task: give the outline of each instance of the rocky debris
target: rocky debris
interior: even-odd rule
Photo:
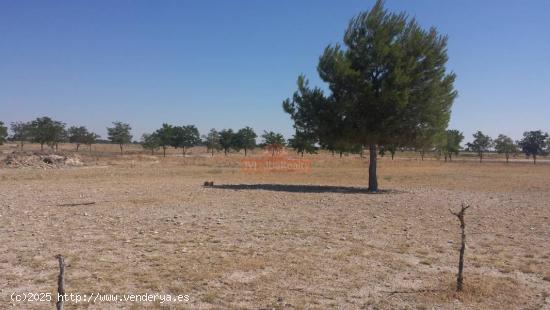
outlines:
[[[36,152],[14,152],[7,155],[3,162],[5,167],[12,168],[33,168],[52,169],[68,167],[76,167],[83,166],[83,162],[77,155],[71,154],[55,154]]]

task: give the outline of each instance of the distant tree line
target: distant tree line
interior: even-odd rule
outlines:
[[[83,126],[78,127],[74,126],[67,128],[65,123],[51,119],[50,117],[40,117],[28,122],[14,122],[10,124],[10,130],[12,134],[9,138],[9,140],[17,142],[22,151],[26,142],[40,144],[42,151],[45,145],[57,150],[59,143],[69,142],[76,144],[77,152],[81,144],[90,146],[95,143],[99,137],[96,133],[90,132]],[[7,129],[0,121],[0,144],[8,138]]]
[[[165,123],[151,134],[143,134],[140,144],[153,154],[160,149],[166,157],[166,150],[170,147],[178,149],[185,155],[188,149],[195,146],[205,146],[212,157],[216,152],[223,151],[225,155],[233,151],[237,152],[244,151],[245,156],[256,147],[264,148],[273,155],[279,153],[285,146],[292,149],[302,156],[306,153],[313,154],[325,149],[333,154],[360,154],[362,157],[366,146],[341,140],[327,138],[320,140],[299,130],[287,141],[282,134],[266,130],[260,137],[264,140],[258,144],[256,140],[258,136],[252,128],[247,126],[238,130],[228,129],[217,130],[213,128],[205,135],[201,135],[194,125],[175,126]],[[550,139],[549,134],[540,130],[524,132],[523,138],[517,141],[503,134],[494,139],[480,131],[474,132],[472,142],[467,143],[465,148],[460,147],[464,137],[460,131],[453,129],[421,133],[409,143],[378,144],[378,155],[383,156],[389,153],[392,159],[398,150],[406,150],[418,152],[423,160],[428,152],[449,161],[462,150],[476,153],[481,163],[486,152],[496,152],[503,155],[508,163],[510,156],[522,152],[536,163],[537,157],[548,155],[550,151]],[[77,152],[83,144],[91,149],[92,144],[108,142],[119,145],[121,154],[125,145],[132,143],[131,125],[121,122],[113,122],[113,126],[107,128],[108,140],[100,140],[100,136],[90,131],[84,126],[72,126],[67,128],[66,124],[48,117],[40,117],[28,122],[15,122],[10,124],[11,135],[8,134],[8,128],[0,120],[0,145],[8,141],[15,141],[23,151],[25,143],[39,143],[42,151],[45,145],[57,150],[59,143],[74,143]]]
[[[164,157],[168,147],[181,148],[184,156],[187,149],[191,147],[201,145],[206,146],[208,152],[213,156],[216,151],[223,151],[226,156],[232,151],[239,152],[244,149],[244,155],[247,156],[248,152],[258,146],[268,145],[275,150],[279,150],[283,148],[286,143],[282,134],[271,132],[266,132],[261,136],[264,140],[263,145],[258,145],[256,141],[257,135],[253,129],[247,126],[236,131],[232,129],[223,129],[219,131],[213,128],[205,135],[201,137],[198,130],[194,125],[175,126],[165,123],[161,127],[152,133],[142,135],[142,144],[145,149],[150,150],[153,155],[156,150],[162,149]]]

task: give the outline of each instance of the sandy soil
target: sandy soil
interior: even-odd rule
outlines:
[[[379,180],[384,191],[378,194],[367,194],[367,161],[358,157],[309,156],[315,162],[311,174],[243,174],[237,166],[242,155],[182,158],[141,155],[100,156],[85,157],[85,167],[58,169],[0,169],[0,308],[35,309],[53,308],[53,303],[17,303],[9,300],[13,292],[56,292],[57,254],[65,255],[66,263],[66,291],[78,293],[164,293],[189,295],[190,302],[177,304],[143,303],[91,303],[67,304],[65,309],[140,309],[144,308],[173,309],[433,309],[550,309],[550,165],[460,162],[446,163],[434,160],[421,161],[409,158],[380,159]],[[460,239],[458,222],[448,209],[458,210],[462,202],[470,204],[466,217],[467,242],[464,293],[454,293]],[[215,187],[202,187],[207,179],[215,182]],[[96,204],[71,206],[66,204],[90,202]]]

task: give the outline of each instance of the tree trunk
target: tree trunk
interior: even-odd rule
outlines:
[[[537,155],[533,154],[533,159],[535,166],[536,164],[536,156]]]
[[[481,151],[479,155],[480,159],[480,163],[481,163],[483,158],[483,154]]]
[[[424,153],[422,150],[421,155],[421,160],[424,161]]]
[[[506,159],[506,163],[510,162],[509,161],[509,154],[505,154]]]
[[[301,157],[305,156],[304,155],[304,151],[302,149],[301,153]]]
[[[227,155],[227,149],[224,149],[224,153],[226,157]]]
[[[186,151],[185,152],[185,148],[183,145],[182,150],[182,157],[185,157]]]
[[[394,153],[391,153],[391,159],[394,160]]]
[[[343,153],[341,150],[339,153],[339,157],[342,158]]]
[[[214,154],[214,147],[212,147],[211,150],[211,155],[213,158]]]
[[[76,150],[78,153],[79,149],[80,144],[78,142],[76,145]]]
[[[449,161],[452,161],[452,153],[449,153]]]
[[[122,156],[123,153],[123,145],[122,144],[118,145],[120,146],[120,152]]]
[[[163,157],[166,157],[166,146],[163,146]]]
[[[245,154],[244,154],[246,158],[247,154],[247,148],[244,148],[244,150]]]
[[[443,155],[445,156],[445,162],[447,162],[447,160],[448,154]]]
[[[376,144],[370,144],[369,149],[370,156],[369,169],[369,185],[368,190],[371,192],[377,192],[378,188],[377,177],[377,148]]]

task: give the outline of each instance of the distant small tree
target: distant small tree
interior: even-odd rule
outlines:
[[[523,139],[519,141],[519,145],[524,153],[528,156],[532,156],[534,164],[536,164],[536,160],[537,156],[545,154],[549,136],[548,133],[544,133],[540,130],[535,131],[528,131],[523,133]]]
[[[154,152],[160,148],[160,140],[158,136],[154,133],[150,134],[143,134],[142,136],[142,140],[141,144],[144,149],[149,150],[151,151],[151,155],[154,155]]]
[[[495,150],[500,154],[504,154],[506,159],[506,163],[510,162],[509,161],[510,154],[513,154],[518,152],[518,148],[517,146],[511,138],[505,135],[501,134],[494,140],[495,148]]]
[[[379,152],[382,157],[384,156],[386,152],[389,152],[391,155],[391,159],[394,160],[395,152],[396,154],[397,146],[394,144],[388,144],[390,145],[385,145],[380,147],[380,151]]]
[[[240,129],[235,135],[233,141],[233,148],[238,151],[240,151],[240,149],[244,149],[245,155],[246,157],[247,153],[247,150],[253,149],[256,145],[256,141],[257,135],[252,128],[247,126],[247,127]]]
[[[420,154],[422,162],[423,161],[426,153],[432,151],[437,144],[440,139],[446,135],[445,131],[438,128],[421,128],[418,134],[415,138],[412,144],[414,148]]]
[[[46,144],[53,148],[57,148],[58,143],[63,141],[66,137],[65,124],[61,122],[53,120],[49,117],[39,117],[31,122],[29,128],[29,132],[32,142],[39,143],[42,151],[44,144]]]
[[[177,126],[173,128],[173,135],[172,146],[176,148],[182,147],[182,155],[185,155],[188,148],[198,145],[200,142],[200,136],[197,128],[193,125],[188,125],[186,126]]]
[[[452,155],[458,155],[460,150],[460,144],[464,138],[463,134],[460,131],[452,129],[445,132],[445,135],[441,136],[438,140],[438,147],[439,152],[443,154],[445,158],[445,161],[447,161],[447,157],[452,162]]]
[[[156,135],[158,139],[159,145],[163,150],[163,156],[166,157],[166,149],[173,144],[172,143],[172,142],[174,138],[174,128],[173,126],[166,123],[164,123],[161,128],[160,128],[155,131],[155,135]]]
[[[315,139],[303,132],[296,131],[292,138],[288,140],[288,145],[298,153],[300,153],[303,158],[305,152],[311,154],[316,154]]]
[[[87,145],[89,147],[89,151],[93,150],[92,149],[92,144],[95,144],[99,138],[99,135],[95,134],[97,133],[89,132],[84,138],[84,140],[83,144]]]
[[[121,154],[123,154],[123,148],[124,144],[128,144],[132,142],[131,127],[128,123],[118,122],[113,122],[113,127],[107,127],[108,134],[108,138],[111,142],[119,145]]]
[[[477,131],[473,136],[474,138],[473,142],[469,143],[467,143],[467,146],[470,151],[477,152],[480,160],[480,162],[482,162],[483,156],[484,153],[489,151],[493,144],[492,140],[488,135],[484,135],[481,131]]]
[[[11,140],[19,142],[20,148],[22,152],[23,150],[24,143],[31,140],[31,126],[30,122],[12,122],[10,125],[10,129],[12,132]]]
[[[68,134],[68,138],[70,143],[75,143],[76,145],[76,151],[78,152],[80,145],[85,143],[88,136],[90,134],[86,127],[82,126],[78,127],[76,126],[72,126],[67,130]]]
[[[264,133],[262,136],[265,145],[268,150],[271,151],[273,157],[276,153],[279,153],[285,145],[285,140],[283,135],[279,133],[276,133],[272,131],[264,131]]]
[[[219,136],[219,143],[221,147],[224,151],[224,155],[225,153],[226,157],[228,152],[234,145],[235,134],[232,129],[224,129],[220,131]]]
[[[6,141],[7,135],[8,137],[7,127],[5,127],[3,122],[1,120],[0,122],[0,145],[4,144]]]
[[[214,151],[221,149],[220,142],[220,135],[217,131],[216,129],[212,128],[208,134],[204,136],[203,135],[204,143],[207,147],[207,151],[211,151],[212,156],[214,156]]]

